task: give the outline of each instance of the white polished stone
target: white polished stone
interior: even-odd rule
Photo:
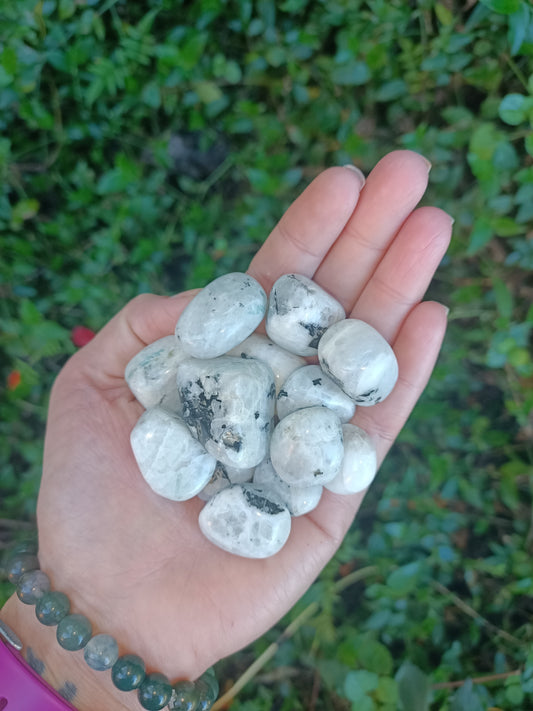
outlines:
[[[176,335],[183,349],[191,356],[198,358],[212,358],[222,355],[240,343],[252,333],[263,319],[266,309],[267,297],[261,285],[249,275],[242,273],[230,273],[216,279],[199,292],[185,308],[176,325]]]
[[[349,423],[342,426],[344,441],[344,455],[341,469],[336,478],[324,485],[327,489],[335,493],[345,495],[354,494],[364,490],[370,485],[374,478],[377,470],[377,458],[375,448],[369,436],[363,429]]]
[[[307,364],[305,359],[292,353],[277,345],[267,337],[261,334],[254,333],[237,346],[229,351],[227,355],[231,355],[241,357],[255,358],[264,362],[271,367],[274,374],[274,380],[276,387],[276,393],[278,393],[286,379],[293,371]]]
[[[340,470],[343,456],[343,444],[341,423],[337,415],[329,409],[318,406],[295,411],[280,421],[273,431],[270,449],[270,459],[277,474],[287,483],[293,485],[306,486],[326,483],[334,478]]]
[[[291,525],[291,517],[288,509],[269,499],[261,489],[249,484],[234,485],[219,492],[205,505],[199,516],[199,526],[205,536],[217,546],[233,554],[249,558],[264,558],[274,555],[283,547],[289,536]]]
[[[318,505],[324,488],[320,485],[301,486],[293,485],[289,485],[280,478],[272,466],[270,459],[266,459],[256,468],[253,477],[253,483],[265,491],[269,497],[287,507],[292,516],[300,516],[310,512]]]
[[[266,324],[266,330],[269,337],[276,343],[287,350],[301,356],[316,356],[319,340],[328,327],[346,317],[342,305],[322,288],[303,275],[287,274],[279,278],[274,284],[270,293]]]
[[[175,380],[176,376],[177,365],[188,356],[178,343],[174,334],[157,340],[144,348],[131,359],[125,369],[125,379],[130,389],[138,401],[147,409],[159,405],[172,412],[180,413],[180,402]]]
[[[143,413],[131,433],[131,446],[142,475],[154,492],[166,498],[177,501],[182,501],[196,496],[211,478],[216,464],[216,458],[209,454],[202,445],[191,433],[189,428],[181,418],[166,411],[160,407],[155,407]]]
[[[369,406],[384,400],[393,389],[398,377],[398,364],[392,348],[376,329],[361,320],[347,319],[331,326],[322,337],[318,350],[319,361],[322,368],[358,405]]]
[[[238,468],[248,468],[257,466],[267,454],[275,402],[275,389],[272,371],[266,364],[254,359],[245,359],[229,356],[213,359],[190,359],[178,365],[177,384],[182,402],[184,419],[197,433],[198,438],[205,446],[206,450],[225,465]]]
[[[251,482],[253,477],[254,472],[254,468],[238,469],[231,467],[227,467],[218,461],[215,470],[211,478],[204,488],[200,491],[198,495],[200,499],[207,501],[213,497],[219,491],[232,485]]]
[[[338,415],[341,422],[348,422],[353,416],[355,412],[355,404],[329,376],[325,374],[319,365],[307,365],[292,372],[284,383],[282,388],[278,394],[276,406],[278,415],[280,419],[297,410],[306,407],[318,406],[327,407]]]

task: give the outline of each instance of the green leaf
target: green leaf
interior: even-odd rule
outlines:
[[[381,643],[369,637],[367,637],[361,640],[361,644],[357,650],[357,659],[359,664],[370,671],[383,675],[391,675],[393,668],[393,661],[392,656],[388,649]]]
[[[379,676],[375,673],[364,670],[359,670],[355,671],[350,671],[346,676],[344,687],[345,694],[349,700],[356,701],[363,695],[376,689],[377,689],[379,682]]]
[[[144,88],[141,95],[143,102],[149,106],[154,109],[158,109],[161,104],[161,96],[160,91],[158,85],[154,82],[149,82]]]
[[[488,218],[480,217],[475,220],[473,229],[471,233],[466,253],[469,256],[473,255],[483,248],[487,244],[490,242],[494,234],[491,222]]]
[[[402,79],[393,79],[381,85],[376,92],[375,97],[376,101],[385,102],[395,100],[407,94],[408,88],[406,82]]]
[[[402,664],[395,677],[398,687],[398,691],[403,711],[429,711],[429,706],[431,691],[430,679],[417,666],[406,660]]]
[[[453,24],[454,18],[453,13],[446,7],[440,3],[435,4],[435,12],[439,21],[445,26],[449,26]]]
[[[420,565],[418,561],[416,561],[400,567],[393,571],[387,578],[386,584],[397,595],[404,595],[406,594],[415,588],[418,582],[418,574],[420,570]]]
[[[514,306],[513,295],[511,291],[504,281],[497,277],[493,277],[493,290],[498,310],[503,317],[507,319],[510,319],[512,315]]]
[[[450,711],[484,711],[485,708],[482,704],[478,696],[475,692],[472,680],[468,679],[458,691],[454,694],[451,705]]]
[[[40,205],[37,199],[28,198],[30,199],[23,199],[16,203],[11,212],[11,223],[12,227],[19,227],[24,222],[33,218],[37,215]]]
[[[208,81],[202,81],[197,83],[194,87],[197,95],[203,103],[208,104],[217,101],[222,98],[223,94],[219,87],[214,82]]]
[[[481,0],[482,4],[491,10],[498,13],[509,15],[518,11],[520,7],[521,0]]]
[[[331,79],[335,85],[348,86],[361,85],[367,82],[370,78],[370,72],[366,63],[361,61],[354,61],[352,63],[336,67],[331,74]]]
[[[519,9],[509,17],[508,39],[510,46],[511,55],[513,56],[517,55],[526,39],[530,25],[530,15],[531,11],[528,2],[522,2]]]
[[[513,93],[505,96],[500,104],[498,112],[501,120],[510,125],[518,125],[524,121],[527,117],[528,103],[525,96],[521,94]]]

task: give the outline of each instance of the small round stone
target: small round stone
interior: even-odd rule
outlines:
[[[37,602],[35,610],[37,618],[42,624],[49,626],[57,625],[70,611],[70,603],[68,598],[64,593],[57,591],[52,591],[44,594]]]
[[[31,552],[18,552],[10,555],[7,560],[5,567],[9,582],[16,586],[20,578],[24,573],[39,569],[39,562],[37,556]]]
[[[218,695],[218,683],[215,678],[215,677],[209,674],[205,674],[195,682],[196,687],[199,693],[199,700],[195,711],[208,711],[212,706]]]
[[[168,704],[172,695],[172,687],[167,677],[160,673],[147,674],[138,691],[138,696],[141,706],[149,711],[158,711]]]
[[[71,614],[63,618],[59,624],[57,630],[57,640],[61,647],[69,651],[76,651],[83,648],[88,642],[91,637],[92,631],[92,627],[90,622],[84,615],[78,614]]]
[[[194,683],[190,681],[182,681],[175,684],[173,688],[174,692],[171,702],[169,706],[172,711],[196,711],[200,698],[200,694]]]
[[[19,599],[26,604],[35,604],[45,593],[50,591],[50,581],[47,575],[40,570],[34,570],[22,574],[18,582],[16,591]]]
[[[127,654],[120,657],[113,666],[111,675],[113,683],[119,690],[128,691],[136,689],[141,685],[145,678],[146,672],[144,661],[138,656],[133,654]]]
[[[344,453],[341,423],[337,415],[326,407],[316,406],[301,409],[291,413],[281,420],[275,428],[271,439],[270,454],[271,463],[277,473],[287,484],[301,486],[324,484],[333,479],[340,470]]]
[[[99,634],[91,638],[85,647],[84,652],[84,659],[89,666],[97,671],[103,671],[112,667],[118,659],[118,645],[115,639],[110,634]]]

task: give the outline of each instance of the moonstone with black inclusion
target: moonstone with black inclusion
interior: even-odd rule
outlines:
[[[290,485],[283,481],[276,472],[271,463],[270,459],[266,459],[259,466],[255,468],[253,479],[254,485],[262,488],[269,497],[287,507],[292,516],[301,516],[315,509],[319,502],[323,491],[323,487],[319,485],[300,486]]]
[[[355,413],[355,404],[330,377],[326,375],[318,365],[305,365],[289,375],[278,395],[277,402],[277,413],[280,419],[294,411],[305,407],[320,406],[329,408],[339,416],[341,422],[349,422]]]
[[[283,547],[289,536],[291,525],[291,517],[288,509],[268,497],[264,490],[249,484],[234,485],[221,491],[212,498],[201,511],[199,517],[199,526],[203,533],[212,543],[233,554],[248,558],[264,558],[274,555]]]
[[[229,356],[214,359],[190,359],[179,365],[177,373],[177,382],[183,406],[183,416],[188,425],[194,430],[207,451],[228,467],[251,468],[260,463],[267,453],[274,408],[275,388],[272,371],[266,364],[254,359],[245,359]]]
[[[266,330],[269,337],[276,343],[291,352],[301,356],[309,356],[316,355],[319,341],[324,332],[335,322],[345,318],[345,312],[341,304],[323,289],[306,276],[295,274],[287,274],[280,277],[274,284],[270,294],[266,322]]]
[[[288,484],[303,486],[325,484],[336,476],[340,470],[343,457],[343,439],[340,419],[335,413],[324,407],[317,406],[298,410],[288,415],[280,421],[274,430],[271,441],[270,454],[272,465],[279,476]]]
[[[379,332],[367,323],[356,319],[346,319],[331,326],[322,337],[317,351],[321,367],[359,406],[371,406],[385,399],[393,389],[398,377],[398,364],[392,348]]]
[[[125,379],[132,392],[145,409],[160,405],[169,411],[178,413],[180,409],[180,403],[175,381],[177,364],[189,356],[187,355],[180,345],[174,334],[157,340],[144,348],[129,361],[125,371]]]
[[[183,349],[191,356],[198,358],[212,358],[222,355],[240,343],[254,331],[265,315],[267,300],[266,294],[260,284],[249,275],[242,273],[230,273],[216,279],[201,290],[187,306],[180,317],[176,326],[176,335]]]
[[[144,478],[154,492],[166,498],[176,501],[183,501],[195,496],[211,478],[216,464],[216,459],[208,453],[199,441],[194,438],[185,422],[180,418],[158,406],[146,411],[138,421],[131,433],[131,445],[139,468]]]

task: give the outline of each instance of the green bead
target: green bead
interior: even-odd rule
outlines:
[[[19,552],[8,557],[5,567],[8,579],[12,584],[16,585],[24,573],[39,569],[39,562],[37,557],[34,553],[28,552]]]
[[[92,629],[90,621],[84,616],[80,614],[73,614],[65,616],[60,622],[57,629],[57,639],[59,644],[65,649],[71,651],[75,651],[83,648],[87,643],[91,637]]]
[[[67,596],[63,593],[58,591],[53,591],[44,594],[37,602],[35,610],[37,618],[42,624],[49,626],[57,625],[70,611],[70,603]]]
[[[165,675],[158,673],[146,674],[146,676],[138,691],[138,696],[141,706],[149,711],[158,711],[168,704],[172,695],[172,687],[168,679]]]
[[[169,708],[173,711],[196,711],[199,700],[199,692],[193,682],[187,681],[182,681],[174,684],[174,694]]]
[[[208,711],[212,706],[218,695],[218,681],[210,674],[205,674],[196,680],[195,684],[199,693],[199,699],[196,711]]]
[[[47,575],[43,572],[39,570],[34,570],[22,574],[17,584],[16,592],[19,599],[26,604],[35,604],[45,593],[50,591],[50,581]]]
[[[137,689],[145,679],[146,670],[144,662],[139,656],[132,654],[126,654],[119,658],[112,668],[112,681],[119,690],[126,691]]]

